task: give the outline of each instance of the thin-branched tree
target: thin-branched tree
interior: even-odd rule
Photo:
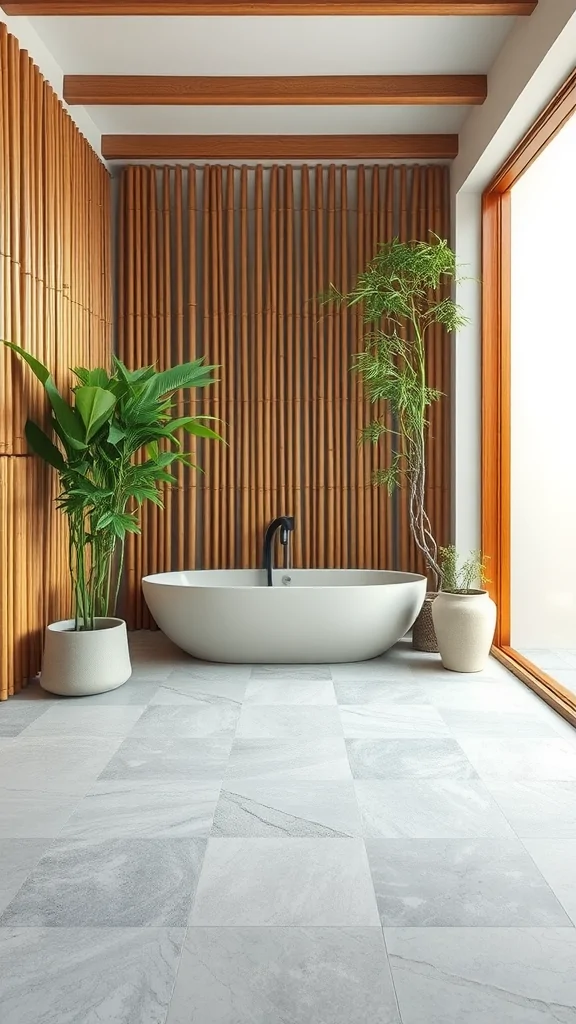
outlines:
[[[450,290],[458,274],[456,258],[448,243],[434,235],[428,242],[394,240],[380,245],[376,255],[359,275],[352,290],[345,294],[332,285],[321,301],[349,307],[360,306],[367,331],[364,350],[355,356],[352,369],[361,376],[366,396],[372,404],[385,403],[385,413],[372,419],[361,432],[359,442],[377,445],[385,434],[391,437],[391,455],[388,465],[374,472],[373,483],[386,487],[390,495],[400,486],[408,486],[411,533],[437,588],[441,578],[437,541],[426,508],[426,446],[430,406],[441,399],[442,393],[428,384],[426,352],[428,335],[435,324],[448,335],[468,322],[462,310],[450,297]]]

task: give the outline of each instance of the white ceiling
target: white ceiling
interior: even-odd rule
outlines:
[[[91,116],[103,134],[298,134],[306,135],[323,134],[366,134],[457,133],[467,115],[467,108],[460,106],[420,106],[416,107],[294,106],[279,107],[263,106],[166,107],[96,106],[89,108]]]
[[[487,73],[517,19],[500,17],[148,17],[32,17],[27,20],[65,74],[171,75],[470,74]],[[458,133],[470,111],[467,106],[370,106],[210,107],[94,106],[85,109],[99,134],[317,134]]]
[[[31,17],[30,21],[66,74],[270,75],[483,73],[488,70],[516,19],[503,17],[321,17]]]

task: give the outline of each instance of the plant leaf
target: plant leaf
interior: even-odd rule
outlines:
[[[47,367],[28,352],[14,343],[6,341],[1,341],[4,345],[22,357],[22,358],[29,366],[33,371],[36,377],[40,380],[43,385],[50,378],[50,372]]]
[[[182,388],[201,387],[208,386],[216,381],[211,372],[218,367],[211,365],[204,365],[204,356],[194,361],[178,365],[156,374],[152,379],[147,382],[146,395],[148,399],[156,399],[168,393]]]
[[[82,386],[75,391],[76,405],[86,429],[86,440],[90,441],[110,416],[116,404],[116,398],[108,391],[96,386]]]
[[[106,389],[109,382],[108,373],[104,368],[100,367],[89,369],[82,367],[75,367],[73,371],[76,376],[84,386],[98,387]]]
[[[59,472],[65,472],[67,468],[66,464],[60,451],[40,427],[32,421],[28,420],[25,426],[25,435],[29,445],[36,455],[37,455]]]
[[[109,428],[108,438],[108,442],[113,445],[116,445],[122,440],[126,437],[126,431],[113,422],[111,422]]]
[[[81,419],[60,394],[54,383],[53,379],[50,374],[44,385],[56,419],[62,431],[66,437],[71,447],[81,450],[85,449],[85,433]]]

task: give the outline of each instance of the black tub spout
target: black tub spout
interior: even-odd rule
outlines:
[[[266,530],[264,542],[264,567],[267,573],[267,584],[269,587],[273,586],[273,546],[276,533],[280,530],[280,542],[284,549],[284,568],[290,568],[290,535],[294,530],[294,516],[284,516],[276,517],[269,525]]]

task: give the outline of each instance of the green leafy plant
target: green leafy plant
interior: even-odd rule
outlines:
[[[123,570],[125,541],[128,533],[140,533],[139,510],[146,500],[162,507],[161,486],[177,482],[171,470],[176,462],[196,469],[190,453],[183,451],[181,435],[223,440],[206,422],[211,416],[175,416],[172,395],[180,389],[204,387],[214,382],[213,366],[205,365],[203,358],[159,372],[152,365],[131,371],[115,357],[111,374],[105,368],[75,368],[73,372],[79,384],[71,389],[71,402],[59,393],[49,369],[18,345],[3,342],[26,362],[43,386],[48,399],[54,440],[37,424],[28,420],[24,431],[30,448],[59,474],[60,491],[57,503],[67,518],[69,530],[69,564],[73,590],[75,627],[78,631],[95,629],[95,618],[115,614]]]
[[[488,558],[479,551],[473,551],[462,561],[454,544],[446,547],[441,547],[439,551],[440,558],[441,590],[452,593],[472,593],[479,589],[483,589],[489,581],[487,574],[487,564]]]
[[[365,324],[372,328],[365,337],[365,350],[355,356],[352,370],[360,375],[366,395],[373,404],[385,402],[390,415],[389,421],[384,414],[372,420],[361,432],[359,443],[377,444],[385,434],[391,437],[391,457],[388,465],[374,473],[373,483],[385,486],[391,495],[398,486],[406,485],[409,490],[410,527],[414,540],[438,586],[441,574],[438,559],[438,549],[425,505],[426,483],[426,441],[429,424],[428,409],[443,396],[428,384],[426,364],[426,341],[431,328],[437,324],[448,334],[468,322],[461,309],[451,298],[441,296],[442,288],[448,288],[457,277],[456,257],[447,242],[433,235],[430,242],[417,241],[401,242],[397,239],[381,244],[376,255],[358,277],[354,289],[344,294],[332,285],[321,301],[349,307],[360,306]]]

